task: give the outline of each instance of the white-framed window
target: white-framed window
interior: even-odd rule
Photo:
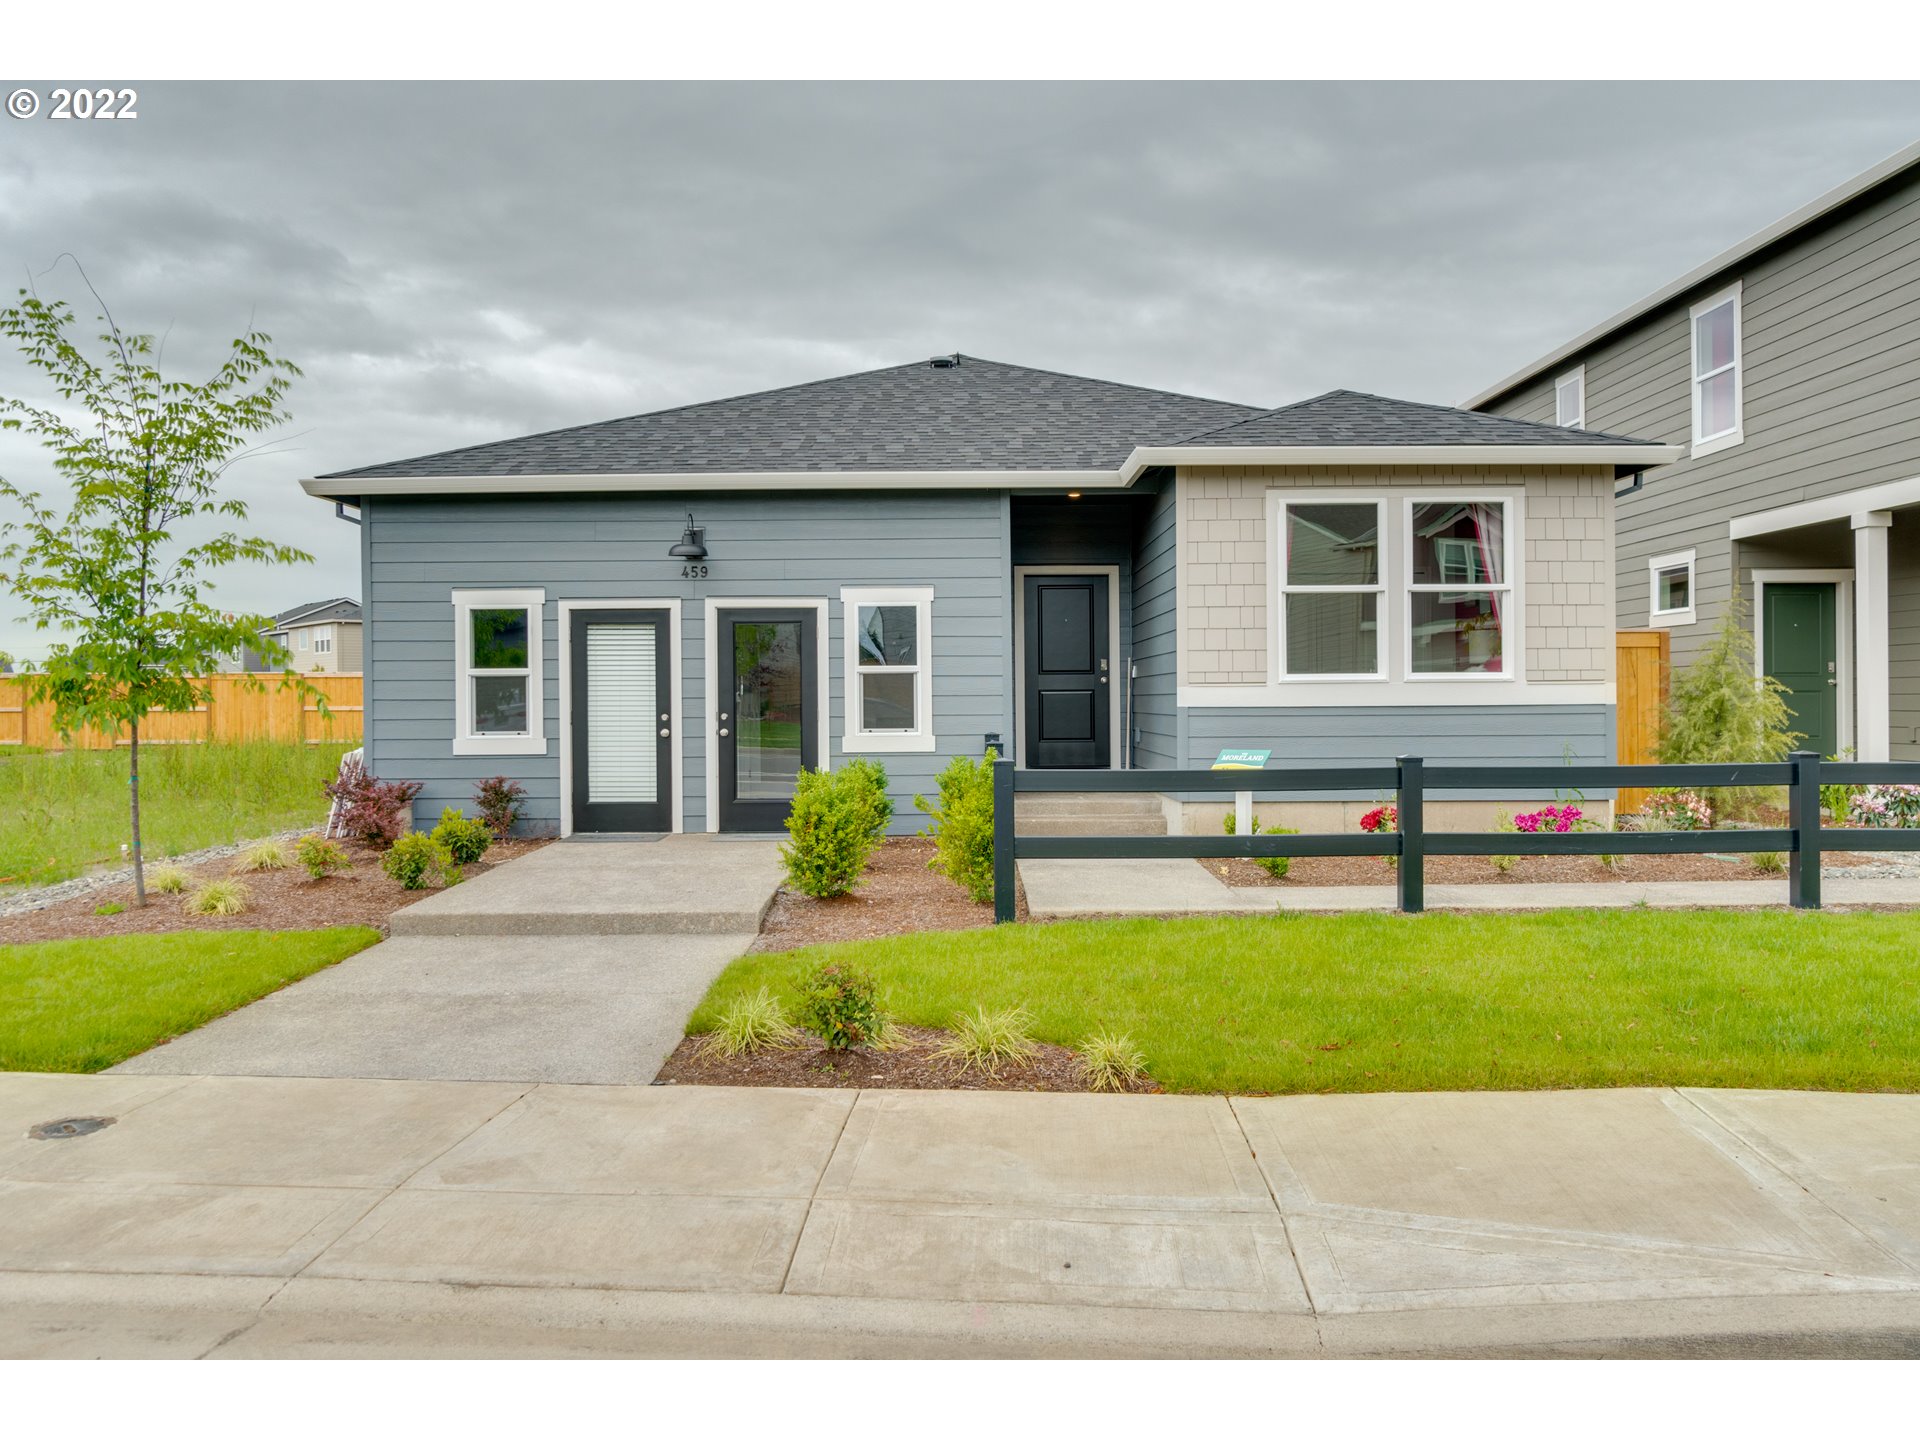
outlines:
[[[1382,543],[1386,502],[1375,498],[1288,498],[1281,502],[1279,514],[1279,650],[1282,677],[1320,679],[1384,679],[1386,658],[1382,624],[1387,571]]]
[[[1741,287],[1738,283],[1691,307],[1692,397],[1692,454],[1697,457],[1740,443],[1743,438]]]
[[[1656,628],[1695,624],[1696,552],[1689,550],[1652,558],[1649,562],[1650,624]]]
[[[307,651],[309,647],[309,633],[306,629],[302,629],[297,632],[297,647],[299,651]]]
[[[935,749],[932,708],[932,588],[846,588],[841,591],[844,638],[844,715],[843,752],[850,754],[885,752],[929,752]]]
[[[1555,383],[1556,425],[1571,428],[1585,428],[1585,384],[1584,365],[1560,376]]]
[[[314,634],[312,645],[312,649],[315,654],[330,654],[333,649],[333,636],[331,630],[317,630]]]
[[[544,703],[542,652],[544,589],[452,591],[455,652],[455,754],[544,754],[547,748],[543,732]]]
[[[1512,624],[1513,527],[1509,501],[1503,498],[1411,497],[1406,498],[1404,527],[1407,561],[1407,671],[1409,678],[1508,678],[1507,652]]]

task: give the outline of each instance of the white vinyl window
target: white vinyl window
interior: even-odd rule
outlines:
[[[1283,677],[1317,679],[1376,679],[1384,676],[1385,651],[1381,622],[1384,609],[1385,571],[1382,542],[1385,501],[1286,500],[1280,507],[1279,566],[1280,591],[1279,650]]]
[[[543,718],[542,621],[544,591],[540,589],[453,592],[455,657],[455,754],[545,754]]]
[[[333,649],[333,637],[331,631],[315,631],[312,647],[314,654],[330,654]]]
[[[1697,457],[1740,443],[1743,436],[1741,290],[1738,284],[1691,307],[1692,395],[1692,454]]]
[[[846,754],[927,751],[935,750],[932,709],[932,590],[928,588],[876,589],[842,589],[844,637],[845,723],[842,748]]]
[[[1654,558],[1649,561],[1650,623],[1657,628],[1695,623],[1695,587],[1696,553],[1691,550]]]
[[[1408,562],[1408,672],[1410,677],[1505,678],[1509,675],[1507,650],[1512,617],[1512,529],[1509,502],[1503,499],[1420,498],[1406,501],[1406,538]]]
[[[1559,377],[1555,383],[1556,425],[1571,428],[1585,428],[1584,365]]]
[[[297,647],[299,651],[307,651],[309,647],[309,631],[302,629],[297,632]]]

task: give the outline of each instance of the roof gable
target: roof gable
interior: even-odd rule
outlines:
[[[1629,437],[1518,420],[1445,406],[1400,400],[1347,390],[1334,390],[1313,398],[1251,416],[1183,439],[1182,447],[1308,447],[1465,446],[1564,447],[1634,445],[1648,443]]]

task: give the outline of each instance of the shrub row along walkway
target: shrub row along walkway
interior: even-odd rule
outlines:
[[[0,1355],[1312,1355],[1386,1353],[1920,1353],[1920,1096],[1641,1090],[1243,1098],[505,1085],[327,1080],[0,1075]],[[113,1118],[107,1128],[71,1139],[29,1139],[33,1126],[74,1115]]]
[[[585,1083],[647,1083],[679,1042],[690,1011],[725,965],[751,945],[781,876],[774,842],[676,836],[649,842],[557,842],[393,913],[391,940],[117,1067],[134,1074],[304,1076]]]

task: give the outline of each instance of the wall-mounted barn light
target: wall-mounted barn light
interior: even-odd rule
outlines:
[[[670,557],[691,562],[704,561],[708,556],[708,550],[704,543],[704,528],[695,525],[689,512],[687,526],[679,543],[672,546],[669,552]]]

